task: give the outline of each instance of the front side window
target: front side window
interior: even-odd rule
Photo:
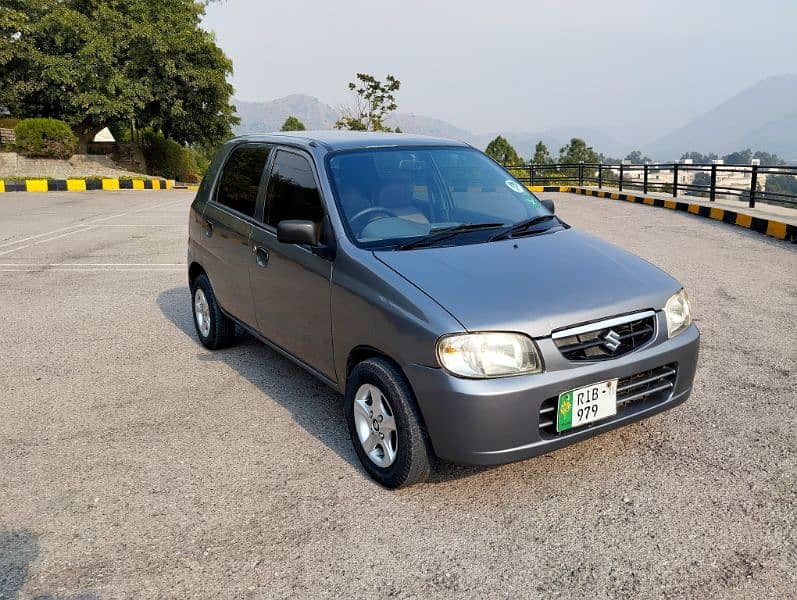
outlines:
[[[356,242],[366,247],[401,247],[414,240],[446,231],[445,243],[475,243],[491,239],[504,228],[530,222],[531,233],[562,224],[545,209],[534,195],[501,167],[480,152],[471,148],[453,147],[414,148],[413,147],[345,151],[332,155],[327,162],[329,174],[343,218]]]
[[[233,150],[224,167],[216,196],[216,202],[234,210],[249,217],[254,217],[261,177],[267,161],[270,148],[266,146],[244,146]]]
[[[308,220],[319,224],[323,221],[324,213],[320,196],[310,163],[305,157],[292,152],[278,151],[275,158],[267,190],[265,221],[268,225],[275,227],[281,220]]]

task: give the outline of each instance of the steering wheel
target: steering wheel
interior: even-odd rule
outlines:
[[[377,219],[369,218],[375,215],[384,215],[378,218],[388,218],[397,216],[390,211],[382,207],[370,207],[360,211],[350,219],[350,224],[353,230],[359,234],[369,223]],[[364,222],[360,226],[359,222],[368,218],[368,221]]]

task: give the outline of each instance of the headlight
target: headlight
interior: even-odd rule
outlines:
[[[459,334],[442,337],[437,344],[437,355],[441,366],[454,375],[471,378],[487,378],[541,372],[541,361],[533,341],[525,335],[513,333],[484,332],[482,333]]]
[[[671,297],[670,297],[665,306],[664,311],[666,316],[668,332],[668,337],[672,338],[686,330],[691,325],[691,308],[689,299],[685,291],[682,289]]]

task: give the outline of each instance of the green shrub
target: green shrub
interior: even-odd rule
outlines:
[[[15,146],[18,152],[27,157],[65,159],[70,158],[78,148],[78,140],[67,123],[59,120],[43,118],[21,120],[15,128],[16,140]]]
[[[207,165],[204,159],[193,149],[179,144],[173,140],[165,138],[161,133],[153,132],[147,132],[144,136],[143,149],[150,171],[165,178],[191,183],[199,182]]]

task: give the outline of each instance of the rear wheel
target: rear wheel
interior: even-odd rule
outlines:
[[[220,309],[208,277],[203,272],[192,281],[190,286],[192,297],[192,309],[196,331],[201,343],[206,347],[213,350],[229,346],[234,337],[235,325]]]
[[[389,488],[400,488],[424,481],[429,478],[434,459],[411,388],[401,372],[390,362],[381,358],[373,358],[358,364],[349,376],[345,400],[345,412],[351,438],[356,452],[365,470],[380,484]]]

